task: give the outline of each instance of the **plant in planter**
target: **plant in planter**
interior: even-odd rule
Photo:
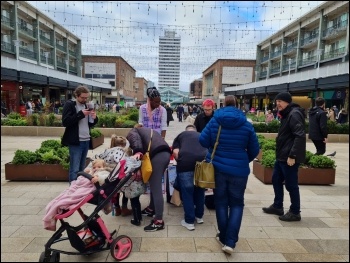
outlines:
[[[42,142],[41,147],[35,151],[23,150],[16,150],[13,160],[9,163],[5,164],[5,179],[10,180],[59,180],[66,181],[68,180],[69,158],[69,152],[68,147],[62,146],[60,140],[54,140],[50,139]]]
[[[298,181],[300,185],[307,184],[318,185],[335,184],[335,167],[336,169],[335,161],[326,156],[315,155],[308,151],[306,151],[306,158],[305,163],[300,165],[298,172]],[[276,157],[274,148],[269,150],[263,150],[262,159],[253,161],[253,174],[261,181],[266,184],[272,184],[272,174],[275,161]]]
[[[91,140],[91,149],[95,149],[96,148],[104,143],[104,136],[101,131],[101,130],[97,128],[93,128],[90,130]]]

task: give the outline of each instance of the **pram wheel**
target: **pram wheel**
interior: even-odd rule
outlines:
[[[132,242],[131,238],[125,235],[120,235],[122,236],[118,236],[111,244],[110,251],[112,256],[116,261],[120,261],[128,257],[131,252],[132,248]]]
[[[45,258],[45,252],[42,252],[39,259],[39,262],[60,262],[60,254],[61,253],[53,251],[55,252],[52,252],[52,253],[49,258]]]

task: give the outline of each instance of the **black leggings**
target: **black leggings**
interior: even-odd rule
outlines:
[[[122,201],[122,206],[123,208],[127,208],[128,198],[126,198],[123,192]],[[120,194],[122,193],[118,193],[116,197],[115,207],[118,208],[120,208],[119,202]]]

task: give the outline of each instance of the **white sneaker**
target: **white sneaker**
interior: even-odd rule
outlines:
[[[181,223],[181,225],[185,227],[190,231],[195,230],[195,228],[194,224],[189,224],[184,221],[186,220],[182,220]]]
[[[217,242],[222,246],[220,247],[224,247],[224,244],[220,241],[219,234],[218,232],[216,235],[216,238]]]
[[[196,216],[195,220],[196,219],[197,224],[203,224],[204,222],[203,218],[197,218]]]
[[[230,247],[225,245],[225,246],[222,247],[222,249],[225,253],[232,254],[234,252],[233,248]]]

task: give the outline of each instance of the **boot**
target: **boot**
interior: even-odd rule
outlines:
[[[133,217],[135,218],[131,219],[131,224],[138,226],[142,225],[141,224],[141,221],[139,215],[140,213],[137,211],[140,210],[136,207],[132,207]]]
[[[132,210],[131,210],[126,207],[122,207],[121,212],[121,216],[128,216],[132,214]]]

